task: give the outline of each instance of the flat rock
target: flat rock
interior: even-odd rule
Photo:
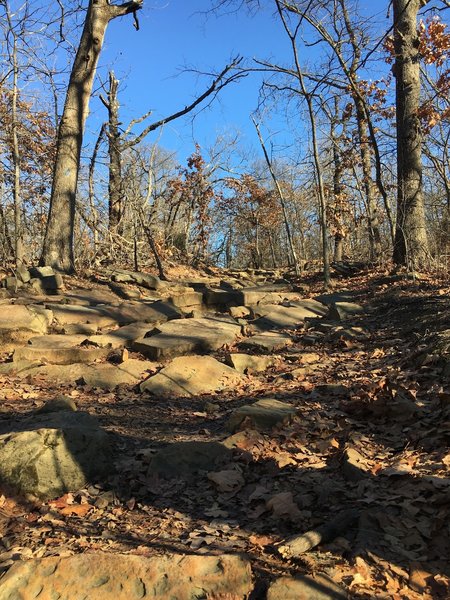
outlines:
[[[186,442],[176,442],[168,445],[160,450],[153,456],[149,466],[149,472],[158,474],[167,478],[174,477],[186,477],[200,470],[207,471],[212,471],[222,464],[231,459],[232,455],[231,449],[218,442],[188,441]]]
[[[203,303],[203,294],[192,289],[186,289],[182,291],[169,297],[169,302],[178,308],[185,311],[190,310],[195,307],[201,307]]]
[[[81,334],[73,335],[50,334],[48,335],[36,336],[31,339],[29,343],[33,348],[47,349],[50,348],[72,348],[81,344],[86,340],[86,335]]]
[[[275,329],[295,329],[303,324],[306,318],[317,318],[317,313],[303,306],[297,307],[290,307],[279,305],[266,305],[257,309],[257,313],[261,317],[251,322],[251,329],[259,331],[267,331]]]
[[[58,305],[52,304],[51,307],[54,317],[58,324],[62,326],[75,323],[88,323],[96,325],[98,327],[104,327],[113,326],[117,324],[115,316],[110,315],[103,309],[77,305]]]
[[[170,364],[155,375],[142,383],[140,387],[141,391],[146,391],[155,395],[172,396],[193,396],[205,393],[211,393],[231,388],[242,383],[246,379],[234,369],[221,363],[210,356],[194,356],[175,358]]]
[[[240,373],[253,372],[263,372],[276,363],[278,359],[276,357],[268,356],[258,356],[241,353],[232,353],[227,356],[227,363]]]
[[[88,341],[100,346],[109,346],[113,348],[130,347],[133,342],[140,338],[144,337],[147,332],[152,328],[151,324],[144,322],[137,322],[120,327],[107,333],[90,336]]]
[[[328,307],[323,304],[317,300],[313,299],[304,299],[295,301],[293,300],[289,301],[289,306],[291,307],[304,308],[316,314],[316,316],[327,316],[328,312]]]
[[[148,375],[148,371],[156,369],[157,365],[153,362],[134,359],[130,359],[118,365],[104,364],[87,365],[80,363],[65,365],[58,365],[50,364],[42,365],[32,361],[22,361],[2,364],[1,372],[5,374],[17,373],[23,377],[27,376],[36,377],[68,384],[85,383],[93,387],[97,387],[109,390],[113,389],[119,385],[135,385]]]
[[[364,314],[365,310],[361,305],[355,303],[349,302],[336,302],[330,305],[329,316],[330,320],[340,321],[352,318],[359,315]]]
[[[131,347],[145,356],[153,360],[160,360],[191,353],[208,352],[213,352],[228,344],[234,343],[241,333],[241,326],[233,319],[225,315],[218,317],[193,318],[171,321],[158,326],[144,338],[136,340]]]
[[[118,299],[116,295],[106,288],[98,290],[96,289],[91,290],[81,289],[75,289],[64,293],[65,298],[69,299],[70,303],[76,303],[77,301],[81,301],[87,305],[95,306],[101,304],[111,304],[118,303]]]
[[[129,359],[119,365],[103,364],[99,364],[91,367],[81,376],[86,384],[91,386],[110,390],[120,385],[137,385],[142,379],[148,375],[149,370],[153,371],[158,365],[153,362],[134,359]]]
[[[13,362],[18,362],[26,360],[57,365],[69,365],[75,363],[81,363],[88,364],[98,360],[106,359],[110,352],[110,348],[80,347],[66,347],[62,346],[56,347],[36,347],[32,345],[20,347],[15,350],[13,356]]]
[[[130,346],[134,352],[138,352],[151,360],[159,361],[173,358],[201,351],[202,347],[200,343],[196,340],[182,339],[174,338],[162,335],[156,335],[156,336],[141,338],[133,341]]]
[[[180,310],[168,302],[159,300],[155,301],[131,301],[123,302],[117,306],[102,307],[103,312],[113,318],[117,324],[124,325],[136,322],[147,322],[155,325],[166,322],[173,319],[178,319],[184,316]]]
[[[251,567],[249,561],[237,555],[200,556],[175,554],[164,556],[147,557],[124,554],[91,553],[64,557],[50,557],[15,563],[0,582],[0,597],[5,600],[22,600],[40,597],[44,600],[112,600],[135,600],[152,598],[185,600],[199,598],[231,598],[241,600],[247,598],[253,587]]]
[[[112,275],[112,279],[117,282],[122,283],[134,283],[140,285],[149,289],[156,290],[161,288],[165,286],[165,283],[160,280],[157,276],[151,274],[139,272],[130,271],[119,269],[115,269]]]
[[[279,350],[293,344],[292,336],[286,333],[267,332],[250,337],[242,341],[238,345],[239,349],[255,349],[264,352],[271,352]]]
[[[98,330],[98,326],[94,324],[86,323],[73,323],[69,324],[66,324],[59,330],[66,335],[83,335],[85,338],[92,335],[96,334]]]
[[[343,600],[347,599],[347,592],[326,575],[322,574],[314,575],[299,575],[295,577],[281,577],[275,580],[270,586],[267,593],[267,600]]]
[[[250,429],[269,430],[278,425],[289,420],[296,415],[297,411],[293,406],[274,399],[262,399],[252,404],[242,406],[233,412],[227,424],[227,428],[232,431],[235,431],[245,423]]]
[[[33,496],[43,499],[55,498],[69,491],[74,491],[84,486],[88,481],[93,481],[111,472],[111,446],[107,433],[100,428],[96,419],[86,412],[59,411],[46,414],[34,415],[18,426],[18,430],[0,435],[0,484],[11,488],[24,497]]]
[[[355,298],[355,292],[350,291],[346,290],[341,291],[333,292],[321,295],[316,297],[315,300],[329,307],[333,304],[337,302],[353,302]]]

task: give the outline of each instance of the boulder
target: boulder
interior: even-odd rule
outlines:
[[[252,404],[242,406],[238,409],[234,410],[228,422],[227,427],[230,431],[235,431],[240,428],[244,422],[250,429],[268,430],[289,420],[296,415],[297,411],[293,406],[275,399],[262,399]]]
[[[230,367],[223,364],[209,356],[194,356],[175,358],[170,364],[155,375],[143,382],[140,386],[141,391],[146,391],[155,395],[170,396],[192,396],[224,390],[240,384],[244,381],[243,376]]]
[[[27,306],[23,305],[3,305],[0,314],[0,340],[4,343],[12,342],[21,343],[25,343],[35,335],[46,333],[53,317],[52,311],[47,310],[40,306],[32,305]]]
[[[135,600],[152,598],[185,600],[199,598],[232,598],[236,600],[245,600],[253,589],[251,567],[248,560],[237,555],[189,555],[173,554],[149,557],[126,554],[89,553],[63,557],[50,557],[15,563],[0,582],[0,597],[5,600],[14,600],[33,598],[69,600],[81,599],[98,600]]]
[[[108,434],[100,428],[96,419],[87,413],[64,410],[41,415],[35,414],[19,426],[18,430],[0,435],[0,485],[11,488],[24,497],[37,497],[44,500],[57,497],[69,491],[74,491],[84,486],[88,481],[93,481],[103,477],[111,471],[111,447]]]

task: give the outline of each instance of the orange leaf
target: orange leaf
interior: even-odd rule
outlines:
[[[91,510],[92,506],[86,503],[87,504],[77,504],[71,505],[61,509],[60,513],[66,516],[77,515],[75,516],[83,517]]]

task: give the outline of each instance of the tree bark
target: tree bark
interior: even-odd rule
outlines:
[[[59,271],[69,273],[74,271],[74,257],[73,246],[75,211],[75,202],[83,134],[86,119],[88,115],[88,107],[97,65],[107,27],[112,19],[136,11],[142,7],[143,0],[133,0],[120,5],[109,4],[109,0],[90,0],[82,35],[70,76],[63,113],[58,132],[57,146],[49,213],[41,260],[41,264],[47,264]]]
[[[395,69],[396,82],[397,176],[397,218],[393,260],[399,266],[406,266],[415,269],[427,266],[429,257],[422,189],[422,134],[418,113],[420,90],[419,38],[417,31],[417,15],[420,8],[425,4],[424,0],[393,0],[394,25]]]

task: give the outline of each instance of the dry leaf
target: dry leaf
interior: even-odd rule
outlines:
[[[409,587],[415,591],[421,593],[425,592],[425,591],[428,586],[428,581],[432,576],[432,574],[426,571],[420,563],[416,562],[412,562],[410,565],[410,571],[408,583]]]
[[[73,504],[60,509],[59,512],[64,515],[67,516],[75,515],[80,517],[84,517],[93,507],[89,504]]]
[[[295,518],[299,516],[300,512],[298,507],[293,500],[293,496],[291,492],[282,492],[271,497],[266,503],[267,510],[272,510],[273,516],[278,517],[286,517]]]
[[[263,548],[274,543],[274,539],[272,537],[263,535],[254,534],[249,537],[249,539],[250,543]]]
[[[211,472],[207,474],[208,479],[215,483],[219,491],[224,492],[228,492],[235,491],[240,488],[244,485],[245,481],[241,473],[233,469],[216,472]]]

